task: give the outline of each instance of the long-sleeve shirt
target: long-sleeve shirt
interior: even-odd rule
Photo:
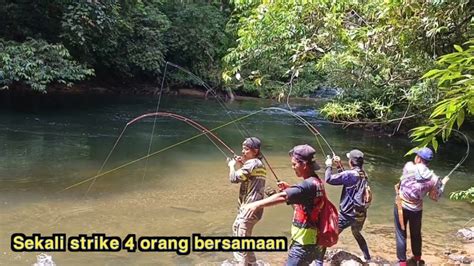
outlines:
[[[341,172],[336,174],[332,174],[332,168],[327,166],[325,174],[325,179],[328,184],[335,185],[342,185],[343,187],[341,194],[340,203],[340,214],[350,218],[355,218],[355,209],[359,207],[363,208],[364,202],[364,198],[363,198],[366,185],[367,185],[367,179],[362,177],[359,172],[363,170],[358,167],[354,167],[353,169],[347,170]]]
[[[413,162],[409,162],[404,165],[403,173],[400,179],[399,194],[402,201],[402,207],[408,210],[415,211],[421,211],[423,207],[423,197],[428,194],[431,199],[437,201],[444,190],[444,186],[438,176],[424,164],[414,164]]]
[[[232,171],[229,176],[230,182],[233,183],[240,183],[239,197],[238,201],[239,205],[239,209],[243,204],[246,204],[263,199],[265,194],[264,194],[266,171],[264,164],[257,158],[246,161],[241,168],[236,171]],[[263,211],[263,207],[255,212],[258,219],[262,218]]]

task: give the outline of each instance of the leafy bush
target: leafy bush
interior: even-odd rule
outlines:
[[[462,200],[467,201],[470,203],[474,203],[474,187],[472,187],[464,191],[460,191],[454,192],[450,194],[450,199],[455,200]]]
[[[439,102],[436,103],[435,107],[430,116],[429,125],[425,126],[421,126],[413,129],[411,136],[414,141],[419,142],[418,147],[423,147],[431,143],[435,150],[439,147],[437,138],[440,134],[443,141],[448,139],[455,124],[460,128],[464,121],[466,115],[470,116],[474,115],[474,79],[472,78],[474,75],[474,39],[472,39],[464,44],[468,47],[464,50],[461,46],[455,45],[456,52],[451,53],[440,57],[438,64],[439,68],[428,71],[423,78],[433,81],[437,81],[437,85],[442,95]]]
[[[94,70],[78,63],[72,59],[67,49],[62,44],[49,44],[43,40],[35,40],[31,39],[21,43],[0,39],[0,78],[0,84],[7,88],[10,84],[19,83],[23,83],[28,85],[35,90],[46,92],[46,86],[54,82],[64,83],[70,85],[72,81],[76,81],[83,80],[90,76],[94,75]]]
[[[313,69],[319,78],[315,84],[344,89],[344,96],[337,99],[341,101],[358,101],[371,104],[364,104],[365,115],[373,119],[386,119],[399,111],[396,107],[404,111],[407,105],[411,104],[410,112],[415,113],[435,102],[438,96],[436,89],[417,98],[416,106],[412,100],[415,93],[434,88],[419,79],[428,69],[433,68],[435,56],[448,52],[454,43],[467,40],[472,34],[474,24],[470,23],[474,9],[469,0],[453,1],[426,1],[422,2],[373,0],[369,1],[340,0],[342,1],[272,1],[256,2],[234,1],[239,11],[234,14],[232,29],[236,29],[237,35],[236,46],[230,49],[224,60],[226,65],[222,78],[235,88],[244,88],[253,82],[260,85],[254,88],[268,92],[267,86],[279,91],[288,91],[290,79],[294,82],[315,80],[308,69]],[[236,74],[240,76],[241,80],[234,78]],[[319,86],[311,86],[313,90]],[[280,84],[279,88],[274,84]]]
[[[327,104],[320,110],[323,115],[327,118],[334,120],[344,120],[353,121],[357,119],[362,113],[362,106],[361,102],[346,103],[332,102]]]

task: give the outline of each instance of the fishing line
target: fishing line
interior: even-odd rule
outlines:
[[[214,89],[213,89],[199,77],[193,73],[186,69],[180,66],[170,62],[167,62],[167,64],[186,73],[196,79],[199,83],[201,85],[206,89],[206,94],[210,92],[215,98],[220,106],[225,110],[227,115],[232,119],[236,119],[231,114],[230,110],[226,105],[225,103],[220,97]],[[243,130],[246,130],[245,129],[241,124],[237,123],[235,125],[241,135],[244,137]]]
[[[98,178],[118,170],[140,161],[147,158],[168,150],[173,148],[179,145],[186,143],[195,139],[203,135],[207,134],[207,132],[203,132],[201,133],[164,148],[142,157],[129,162],[114,168],[96,175],[74,184],[62,190],[61,192],[65,191],[78,186],[87,182]],[[262,109],[238,118],[232,121],[230,121],[224,124],[209,130],[209,132],[212,132],[237,122],[264,111],[263,109]]]
[[[156,112],[160,111],[159,110],[160,105],[162,96],[164,83],[167,71],[167,68],[168,64],[165,64],[164,72],[163,77],[161,81],[160,92],[158,98],[157,105],[155,111]],[[152,146],[155,129],[157,120],[157,116],[155,116],[153,124],[152,131],[150,137],[150,141],[149,143],[147,155],[150,154]],[[145,162],[145,166],[142,178],[142,182],[143,184],[146,175],[148,162],[148,157]]]
[[[275,110],[284,112],[291,115],[296,118],[301,122],[308,128],[310,132],[312,132],[315,137],[322,152],[324,152],[324,148],[323,150],[321,143],[319,142],[318,135],[323,140],[333,155],[335,155],[335,153],[331,146],[328,142],[320,132],[320,131],[315,128],[311,123],[299,115],[289,110],[277,107],[266,107],[268,108],[263,108],[263,110]]]
[[[463,136],[466,141],[467,149],[465,154],[461,159],[455,166],[446,176],[447,177],[449,177],[456,169],[460,167],[463,162],[468,158],[470,151],[470,145],[469,140],[466,135],[458,130],[454,129],[451,129],[454,131],[459,134]]]
[[[300,116],[288,110],[276,107],[267,107],[262,109],[243,116],[219,126],[212,129],[207,129],[202,126],[200,127],[204,132],[179,142],[147,155],[104,172],[98,174],[90,178],[88,178],[78,183],[76,183],[62,190],[63,191],[67,190],[103,176],[118,170],[142,160],[158,154],[180,145],[186,143],[195,139],[203,135],[212,134],[214,138],[220,142],[231,153],[235,155],[234,151],[215,135],[212,132],[245,119],[252,116],[264,111],[271,110],[278,110],[292,115],[305,124],[306,127],[315,135],[316,139],[318,135],[322,138],[324,138],[320,132],[312,125],[306,120]],[[152,113],[146,114],[133,119],[127,123],[119,137],[116,141],[114,146],[106,160],[108,160],[113,150],[121,138],[127,127],[140,120],[146,117],[157,115],[156,113]],[[158,113],[167,114],[162,116],[167,116],[175,118],[179,117],[184,119],[181,121],[187,120],[188,122],[192,120],[176,114],[170,113],[160,112]],[[333,151],[331,147],[327,141],[325,141],[329,148]],[[193,121],[197,127],[199,127],[197,122]],[[278,177],[275,175],[276,180],[279,181]],[[101,169],[102,171],[105,161]]]
[[[174,113],[166,112],[157,112],[153,113],[148,113],[140,116],[134,119],[127,123],[127,127],[128,126],[144,118],[153,116],[155,118],[159,116],[168,117],[170,117],[186,123],[191,126],[200,131],[204,132],[210,141],[223,153],[225,157],[228,157],[226,153],[219,147],[215,141],[217,141],[222,145],[233,155],[235,155],[235,152],[227,145],[220,138],[205,127],[197,122],[189,118]],[[214,139],[211,138],[212,135]]]
[[[225,103],[217,93],[217,92],[208,85],[200,78],[196,75],[182,67],[178,65],[169,62],[166,63],[190,75],[196,79],[199,83],[207,89],[206,93],[211,92],[212,94],[216,99],[219,104],[225,111],[231,120],[234,120],[235,118],[232,114],[230,110],[226,105]],[[239,123],[235,123],[236,127],[243,138],[250,137],[250,132],[244,126]],[[260,151],[265,162],[269,169],[270,169],[276,180],[279,180],[271,166],[271,165],[264,155],[262,151]]]
[[[109,159],[111,155],[115,149],[122,136],[127,128],[128,124],[127,127],[126,125],[117,139],[114,145],[107,156],[97,174],[100,174],[104,168]],[[169,64],[165,64],[164,72],[164,76],[161,82],[160,92],[156,108],[156,112],[158,112],[161,101],[161,98],[163,90],[164,82],[167,71],[167,65]],[[156,121],[156,116],[153,125],[147,154],[150,154],[151,150],[154,133],[155,129]],[[90,191],[92,187],[95,183],[96,179],[94,179],[89,186],[85,194],[86,197]],[[148,162],[148,158],[147,158],[142,178],[142,182],[143,182],[146,174]]]
[[[144,118],[153,116],[155,119],[159,116],[170,117],[184,122],[198,130],[207,133],[206,136],[227,159],[227,155],[208,134],[209,134],[222,144],[225,147],[235,156],[235,152],[230,148],[219,138],[211,132],[206,128],[198,123],[190,119],[183,116],[171,113],[165,112],[157,112],[145,114],[135,118],[128,122],[115,142],[115,143],[101,167],[97,174],[98,175],[101,173],[106,163],[109,159],[112,153],[117,145],[121,139],[124,133],[129,126],[140,120]],[[87,190],[86,195],[88,194],[91,188],[97,179],[93,179]],[[146,156],[147,162],[149,157]],[[147,155],[151,154],[149,152]]]

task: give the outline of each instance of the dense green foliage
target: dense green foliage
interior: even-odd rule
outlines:
[[[431,143],[436,151],[438,148],[438,139],[445,141],[450,137],[453,127],[460,128],[464,122],[466,117],[472,117],[474,114],[474,38],[465,44],[467,48],[463,49],[461,46],[455,45],[456,52],[451,53],[440,57],[438,61],[438,68],[429,71],[422,77],[431,82],[436,82],[439,89],[443,96],[441,100],[437,102],[429,118],[429,124],[417,127],[412,130],[411,136],[413,140],[419,142],[418,147],[426,146]],[[451,194],[449,198],[457,200],[465,200],[474,203],[474,187],[464,191],[459,191]]]
[[[47,85],[54,81],[70,85],[70,82],[84,79],[88,76],[94,75],[94,71],[83,66],[72,60],[67,49],[62,45],[53,45],[41,40],[38,41],[31,39],[21,43],[11,41],[7,42],[0,39],[0,86],[5,89],[11,84],[16,82],[25,84],[31,86],[32,89],[45,92]]]
[[[217,6],[212,5],[194,4],[187,4],[171,2],[165,6],[164,11],[171,20],[171,28],[167,31],[165,41],[168,52],[166,56],[167,60],[176,64],[183,66],[213,86],[218,86],[220,83],[221,64],[219,60],[223,57],[230,42],[230,37],[224,32],[226,21],[226,12],[220,12]],[[196,84],[196,80],[182,72],[173,72],[172,76],[176,82]]]
[[[461,200],[466,201],[470,203],[474,203],[474,187],[472,187],[467,190],[463,191],[459,191],[451,193],[450,198],[450,199],[457,200]]]
[[[159,1],[137,1],[121,5],[116,1],[93,2],[77,1],[66,6],[62,20],[62,30],[61,37],[72,51],[76,55],[84,61],[92,65],[99,70],[131,76],[142,74],[152,74],[158,72],[164,60],[165,45],[163,36],[169,25],[169,19],[159,10]]]
[[[474,12],[474,5],[472,1],[388,1],[376,0],[368,1],[345,0],[341,1],[304,1],[297,3],[290,1],[276,1],[260,4],[249,4],[245,1],[235,1],[236,5],[242,4],[240,14],[244,14],[233,26],[238,32],[237,44],[224,59],[227,65],[223,77],[235,87],[243,87],[250,90],[258,89],[262,95],[290,94],[290,81],[295,95],[305,95],[314,90],[319,85],[341,88],[343,92],[332,106],[325,108],[323,113],[333,119],[348,119],[355,120],[362,117],[386,121],[392,115],[398,115],[409,107],[411,113],[419,112],[431,106],[441,96],[436,87],[428,82],[420,81],[420,77],[434,66],[435,58],[439,55],[451,52],[454,44],[464,42],[472,37],[474,28],[471,22]],[[361,107],[349,115],[346,114],[354,109],[346,105],[360,103]],[[339,116],[331,107],[341,111]]]
[[[463,50],[461,46],[455,45],[457,51],[440,57],[438,61],[438,68],[429,71],[422,77],[431,82],[436,82],[443,97],[435,106],[429,118],[430,125],[414,128],[411,137],[416,141],[420,142],[419,146],[426,146],[431,142],[432,146],[436,149],[438,148],[438,142],[437,138],[439,135],[444,142],[450,137],[452,129],[456,124],[459,129],[464,121],[466,116],[474,116],[474,38],[472,40],[466,43],[467,49]]]
[[[67,1],[63,0],[43,1],[26,0],[22,1],[0,0],[0,14],[2,21],[0,36],[2,43],[2,75],[0,76],[2,84],[25,84],[34,89],[45,91],[49,83],[83,80],[94,74],[101,80],[118,81],[132,80],[154,82],[161,71],[166,61],[172,61],[200,75],[206,80],[211,80],[216,87],[219,83],[220,59],[227,48],[229,41],[225,32],[225,25],[229,11],[225,2],[193,1],[189,4],[185,1],[145,0]],[[188,83],[189,75],[173,75],[175,83]],[[19,53],[34,51],[23,54]]]

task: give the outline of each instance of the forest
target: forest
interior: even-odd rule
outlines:
[[[347,125],[387,125],[391,130],[402,125],[410,130],[410,136],[417,146],[432,146],[435,150],[453,134],[453,129],[472,128],[474,109],[474,0],[440,0],[420,1],[398,0],[345,0],[291,1],[217,0],[201,1],[145,0],[94,0],[68,1],[0,0],[0,91],[26,90],[35,93],[47,93],[53,88],[71,88],[77,85],[106,84],[102,86],[121,86],[125,91],[130,84],[139,83],[158,84],[167,61],[185,68],[198,76],[213,88],[231,95],[243,95],[276,99],[284,101],[293,97],[311,97],[321,89],[330,88],[336,90],[338,95],[326,103],[320,111],[327,119]],[[171,72],[168,77],[168,86],[201,88],[199,82],[179,72]],[[471,187],[470,193],[454,197],[473,197],[474,191]]]

